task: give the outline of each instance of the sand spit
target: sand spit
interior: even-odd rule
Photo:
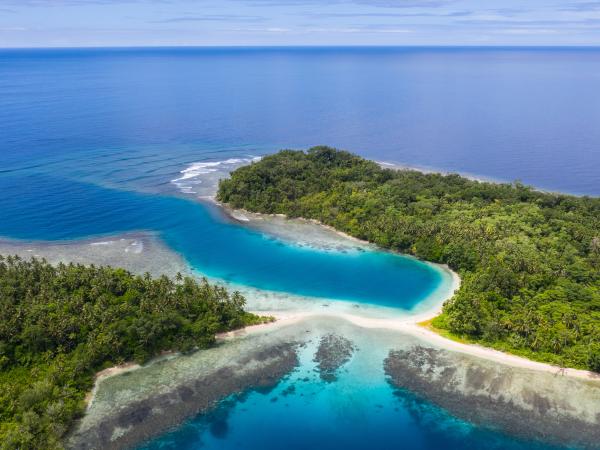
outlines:
[[[416,325],[421,322],[431,320],[442,312],[443,303],[452,296],[454,292],[460,288],[461,278],[446,265],[427,263],[435,266],[451,278],[450,286],[442,285],[427,298],[420,302],[417,310],[398,315],[397,311],[379,307],[371,308],[362,306],[351,309],[343,307],[343,302],[333,302],[336,306],[326,311],[304,311],[315,314],[327,314],[332,313],[362,327],[369,328],[384,328],[401,331],[420,337],[438,346],[503,364],[558,374],[564,376],[594,380],[600,379],[600,375],[589,371],[555,366],[538,362],[478,345],[461,343],[447,339],[438,334]],[[288,218],[283,215],[268,215],[233,209],[219,203],[226,213],[236,221],[243,217],[244,225],[292,242],[302,236],[301,241],[307,245],[326,249],[345,250],[378,249],[374,245],[347,235],[317,221],[298,218]]]
[[[600,376],[586,371],[559,368],[483,347],[451,341],[416,324],[438,314],[444,301],[459,287],[460,279],[448,270],[450,281],[421,303],[417,310],[409,312],[361,304],[303,297],[237,286],[248,299],[247,309],[278,318],[276,323],[257,326],[219,336],[219,346],[190,355],[166,355],[143,367],[122,367],[99,375],[87,411],[68,443],[71,447],[81,449],[130,447],[180,424],[185,419],[210,408],[229,394],[276,383],[297,366],[297,346],[313,338],[324,344],[320,355],[315,354],[315,361],[324,363],[322,373],[335,379],[341,367],[352,365],[357,358],[369,362],[364,366],[384,368],[393,386],[413,391],[464,419],[527,437],[585,446],[600,439]],[[50,263],[67,262],[121,266],[135,273],[200,275],[191,270],[183,259],[149,232],[60,243],[33,243],[0,240],[0,254],[18,254],[23,257],[45,257]],[[288,241],[296,232],[303,236],[304,244],[333,250],[360,251],[363,244],[308,221],[298,222],[283,218],[261,218],[265,233]],[[292,234],[278,235],[276,231],[288,228],[291,223],[296,224]],[[253,226],[255,219],[246,216],[245,226]],[[329,334],[336,338],[321,340]]]
[[[417,324],[419,321],[427,320],[433,311],[413,316],[409,315],[398,318],[389,318],[367,317],[362,315],[328,311],[319,313],[311,312],[298,312],[294,314],[279,314],[275,310],[268,314],[277,318],[278,324],[291,324],[306,320],[310,320],[320,317],[328,317],[332,320],[337,319],[342,319],[364,330],[386,330],[399,332],[406,336],[412,336],[431,346],[444,349],[454,353],[467,355],[505,366],[523,369],[528,369],[534,372],[542,372],[568,379],[580,379],[596,383],[596,385],[600,390],[600,374],[584,370],[560,367],[532,360],[475,344],[466,344],[448,339]]]
[[[316,363],[317,376],[326,383],[336,383],[348,370],[355,371],[357,367],[368,368],[360,377],[365,383],[388,382],[395,387],[411,391],[461,418],[483,426],[524,437],[564,444],[585,446],[597,441],[600,428],[600,381],[558,376],[553,373],[508,365],[445,349],[404,329],[381,326],[364,327],[357,323],[334,315],[298,315],[286,316],[273,324],[258,326],[220,336],[218,347],[187,356],[168,357],[138,369],[101,379],[97,384],[96,395],[71,442],[71,447],[79,449],[130,447],[176,425],[199,412],[205,411],[230,394],[262,386],[272,386],[298,367],[298,352],[312,346],[311,360]]]
[[[600,384],[593,384],[514,367],[510,368],[474,357],[421,345],[417,345],[408,350],[391,350],[383,365],[392,385],[415,393],[444,408],[454,415],[470,422],[529,439],[543,440],[562,445],[574,445],[594,449],[600,441]]]
[[[557,376],[582,379],[598,382],[600,388],[600,374],[585,370],[555,366],[550,364],[536,361],[490,348],[475,344],[466,344],[448,339],[430,330],[415,324],[408,324],[404,328],[406,332],[419,337],[433,344],[444,348],[447,350],[466,354],[501,364],[543,372],[546,372]]]

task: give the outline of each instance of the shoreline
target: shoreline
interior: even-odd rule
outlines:
[[[421,338],[442,348],[478,357],[501,364],[553,373],[582,379],[599,380],[600,374],[580,369],[560,367],[504,352],[477,344],[463,343],[449,339],[431,330],[419,325],[419,323],[433,319],[440,314],[444,303],[451,298],[459,287],[461,281],[458,274],[445,265],[423,261],[410,255],[399,254],[405,257],[413,258],[442,270],[451,276],[451,284],[447,289],[449,295],[445,296],[435,290],[420,303],[432,303],[429,307],[415,313],[400,317],[385,318],[369,317],[365,315],[355,314],[344,311],[302,310],[281,311],[273,310],[254,310],[249,308],[250,312],[262,315],[270,315],[276,318],[276,322],[272,323],[256,325],[216,336],[219,341],[244,334],[250,334],[255,330],[268,329],[277,324],[289,324],[320,316],[341,318],[364,328],[377,328],[401,331]],[[31,246],[48,247],[58,246],[66,248],[71,244],[93,245],[98,248],[105,247],[100,240],[107,239],[111,242],[121,242],[125,244],[152,236],[152,233],[139,232],[120,235],[106,235],[86,238],[74,241],[28,241],[0,237],[0,245],[5,244],[13,250],[22,247],[24,255]],[[313,219],[291,219],[283,215],[259,214],[231,208],[219,202],[213,197],[204,197],[200,201],[207,201],[216,205],[230,218],[246,225],[252,220],[245,221],[235,216],[236,211],[256,217],[269,218],[275,217],[287,220],[293,220],[324,229],[348,241],[357,243],[367,248],[374,249],[375,245],[347,234]],[[129,363],[100,371],[96,376],[96,382],[141,367]],[[369,305],[376,309],[386,309],[375,305]],[[96,390],[97,382],[92,391]],[[377,249],[383,251],[391,251],[384,249]]]
[[[444,303],[452,298],[455,292],[460,286],[461,281],[460,276],[446,265],[415,259],[437,267],[448,272],[452,278],[451,295],[446,298],[440,299],[430,308],[415,315],[411,315],[404,319],[378,319],[344,313],[340,314],[324,314],[306,313],[305,317],[320,315],[328,315],[342,318],[364,328],[379,328],[402,331],[421,338],[442,348],[482,358],[500,364],[552,373],[559,375],[596,381],[600,379],[600,374],[586,370],[567,367],[561,367],[498,350],[478,344],[462,343],[445,337],[438,333],[419,324],[419,323],[431,320],[441,314]],[[372,248],[377,247],[370,242],[356,238],[314,219],[296,218],[290,218],[282,214],[267,214],[255,213],[241,209],[235,209],[216,200],[216,198],[210,198],[212,202],[221,208],[229,217],[242,223],[247,223],[235,216],[236,212],[253,216],[272,217],[277,217],[289,220],[296,220],[322,227],[342,237]],[[403,256],[415,258],[413,256],[397,253]],[[271,314],[279,321],[277,314]],[[385,249],[379,249],[383,251],[390,251]],[[423,302],[427,302],[426,298]]]
[[[433,167],[413,165],[402,163],[396,163],[377,160],[372,160],[382,168],[386,169],[402,171],[402,170],[419,172],[423,174],[438,174],[445,176],[456,174],[463,178],[481,183],[502,184],[511,184],[518,180],[509,181],[489,176],[475,174],[468,172],[447,170]],[[589,197],[594,195],[582,193],[554,190],[550,188],[542,188],[527,184],[523,185],[541,193],[556,195],[562,195],[578,197]]]
[[[436,375],[432,379],[428,372],[412,376],[413,366],[420,364],[418,359],[407,361],[407,367],[385,372],[392,386],[419,394],[459,418],[486,427],[485,419],[490,411],[497,411],[502,419],[498,423],[509,431],[531,429],[535,439],[543,435],[553,440],[576,434],[574,425],[588,423],[596,412],[600,375],[577,369],[564,369],[480,346],[453,341],[423,327],[418,323],[436,317],[444,303],[460,285],[460,277],[445,266],[436,265],[439,270],[445,270],[449,277],[420,302],[421,308],[395,315],[383,307],[360,308],[338,307],[345,302],[326,301],[328,305],[297,301],[291,310],[278,301],[268,302],[258,311],[248,306],[247,311],[276,317],[276,322],[255,325],[216,335],[216,346],[190,356],[166,351],[142,366],[130,362],[97,372],[92,390],[87,394],[85,414],[68,438],[72,448],[92,448],[81,444],[89,439],[115,449],[150,439],[179,424],[196,414],[207,411],[228,395],[261,385],[269,378],[267,385],[275,385],[294,365],[292,352],[280,357],[277,343],[290,344],[304,341],[318,326],[322,333],[336,333],[342,336],[364,336],[367,342],[374,338],[376,347],[362,349],[368,353],[389,352],[386,360],[398,364],[397,353],[433,355],[434,370],[456,370],[456,376],[449,381]],[[113,236],[109,242],[104,238],[86,241],[87,256],[92,259],[114,246],[114,261],[157,258],[163,263],[177,254],[171,251],[161,254],[152,253],[161,243],[148,238],[141,253],[124,252],[132,243]],[[536,399],[552,404],[552,413],[565,422],[555,431],[537,425]],[[504,386],[498,397],[488,399],[486,391],[500,383]],[[259,307],[261,298],[269,293],[256,290],[252,303]],[[257,357],[246,360],[241,348],[251,351]],[[213,372],[212,361],[222,361],[222,368]],[[481,375],[484,385],[480,387],[474,374]],[[535,380],[541,385],[528,387],[528,380]],[[596,436],[595,432],[585,431],[587,438]],[[237,375],[230,382],[231,366]],[[415,380],[407,384],[401,381],[407,377]],[[321,227],[311,220],[306,226]],[[273,365],[258,363],[264,358]],[[309,233],[311,239],[322,235]],[[198,360],[191,371],[190,363]],[[510,400],[503,403],[504,396]]]
[[[406,389],[448,412],[455,417],[481,427],[506,432],[512,436],[552,443],[580,443],[595,442],[599,395],[599,382],[557,376],[550,372],[535,372],[529,367],[515,367],[435,345],[415,334],[410,321],[378,320],[349,315],[342,317],[335,314],[282,313],[276,323],[253,326],[219,335],[218,346],[200,352],[155,361],[123,376],[108,375],[100,385],[98,398],[87,413],[72,442],[82,439],[85,443],[89,437],[117,444],[139,442],[153,438],[195,414],[207,411],[229,394],[251,389],[266,376],[275,384],[285,381],[285,370],[260,369],[256,363],[277,358],[281,346],[295,345],[296,352],[303,352],[313,344],[309,358],[314,361],[316,346],[326,336],[338,337],[351,343],[357,351],[350,359],[359,361],[352,370],[364,377],[361,366],[382,367],[386,373],[368,372],[366,383],[382,383],[402,392]],[[260,374],[248,382],[230,384],[231,368],[234,372],[259,369]],[[296,358],[300,379],[309,366],[299,364]],[[117,445],[105,448],[124,448]]]
[[[402,331],[422,338],[440,347],[489,360],[501,364],[553,373],[571,377],[596,381],[600,379],[600,374],[580,369],[560,367],[504,352],[477,344],[463,343],[452,340],[418,324],[432,319],[441,313],[444,302],[451,298],[456,289],[460,287],[460,276],[444,265],[423,261],[449,273],[453,280],[448,290],[451,295],[442,297],[434,291],[420,303],[432,302],[430,306],[421,311],[401,317],[384,318],[370,317],[343,311],[337,312],[330,310],[291,310],[287,311],[267,310],[256,310],[249,308],[250,312],[262,315],[270,315],[276,318],[276,323],[263,324],[219,335],[218,339],[225,339],[245,333],[251,333],[253,329],[269,328],[276,324],[289,324],[313,317],[325,316],[342,318],[365,328],[378,328]],[[125,246],[132,241],[148,238],[152,234],[139,232],[120,235],[106,235],[95,237],[88,237],[81,240],[58,242],[14,240],[9,238],[0,238],[0,245],[5,244],[13,250],[19,248],[23,250],[22,254],[27,255],[28,248],[33,246],[46,247],[59,246],[66,249],[71,244],[93,245],[106,238],[111,242],[123,242]],[[329,226],[323,225],[315,220],[297,219],[306,224],[321,227],[339,236],[373,249],[375,245],[347,235]],[[129,362],[124,365],[113,367],[100,372],[96,375],[98,381],[133,369]],[[240,221],[233,214],[238,211],[221,204],[213,198],[202,198],[218,206],[231,218]],[[276,217],[292,220],[282,215],[259,215],[267,218]],[[369,305],[375,310],[386,308]],[[102,245],[95,245],[96,249],[107,247]],[[241,220],[242,225],[247,223]],[[257,214],[247,212],[251,215]]]
[[[476,344],[467,344],[451,340],[418,324],[419,320],[413,318],[399,319],[385,319],[371,318],[350,314],[305,312],[289,315],[279,315],[273,311],[276,322],[249,327],[227,333],[222,339],[234,338],[246,334],[250,335],[255,331],[267,329],[275,325],[282,326],[297,324],[305,320],[327,317],[342,319],[361,328],[397,331],[417,337],[444,350],[452,351],[483,359],[497,364],[549,373],[557,375],[593,381],[600,381],[600,374],[580,369],[559,367],[546,363],[536,361]]]

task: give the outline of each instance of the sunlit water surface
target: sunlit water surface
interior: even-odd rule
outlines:
[[[197,199],[213,194],[217,180],[232,169],[283,147],[305,147],[318,144],[336,145],[382,161],[461,172],[502,180],[520,179],[546,189],[592,194],[600,193],[598,176],[600,131],[600,50],[363,49],[208,49],[112,50],[0,50],[0,236],[26,240],[63,240],[141,230],[151,230],[196,269],[211,277],[257,288],[413,310],[441,284],[450,282],[441,270],[412,259],[366,249],[327,250],[303,247],[245,228],[227,218],[218,208]],[[367,448],[531,448],[530,445],[465,424],[411,394],[394,392],[386,382],[380,365],[384,355],[373,349],[372,360],[356,357],[336,383],[323,383],[311,372],[314,365],[307,350],[299,370],[269,393],[253,392],[226,401],[212,415],[200,417],[152,443],[148,448],[283,448]]]
[[[325,382],[320,378],[314,356],[318,343],[318,335],[300,352],[300,367],[276,386],[270,389],[254,390],[227,398],[213,411],[190,420],[179,428],[139,447],[139,450],[182,449],[252,449],[277,450],[283,448],[297,450],[318,448],[327,450],[392,449],[424,450],[431,449],[548,450],[554,447],[535,442],[519,440],[488,429],[479,428],[455,418],[428,402],[406,391],[395,389],[386,380],[382,363],[394,341],[383,342],[379,339],[370,340],[371,333],[363,332],[360,336],[344,329],[342,333],[356,343],[358,348],[351,361],[340,370],[336,382]]]

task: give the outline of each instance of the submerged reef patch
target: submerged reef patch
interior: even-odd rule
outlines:
[[[277,384],[282,377],[289,373],[298,365],[297,343],[278,343],[265,348],[260,348],[240,356],[225,366],[216,368],[185,384],[174,384],[169,391],[128,403],[123,407],[103,417],[89,426],[82,426],[71,436],[68,447],[75,450],[108,449],[120,449],[127,448],[154,437],[179,424],[188,418],[211,409],[222,399],[234,393],[239,393],[249,389],[269,388]]]
[[[333,382],[337,380],[337,373],[340,368],[350,360],[355,350],[353,343],[344,337],[334,334],[327,334],[321,338],[318,348],[315,354],[314,361],[317,362],[317,369],[322,380],[329,382]]]
[[[482,426],[500,430],[507,433],[529,439],[537,439],[564,445],[573,445],[586,448],[596,448],[600,438],[600,390],[597,383],[564,377],[559,374],[545,373],[499,365],[470,356],[419,345],[406,350],[391,350],[384,362],[384,368],[390,383],[395,387],[411,391],[444,408],[457,417]]]

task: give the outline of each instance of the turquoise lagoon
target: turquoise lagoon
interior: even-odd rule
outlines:
[[[140,446],[137,450],[194,449],[220,450],[247,449],[275,450],[282,449],[301,450],[305,449],[344,450],[372,449],[385,450],[399,449],[416,450],[444,449],[449,450],[476,449],[499,450],[548,450],[554,447],[542,443],[516,439],[488,428],[478,427],[452,416],[445,411],[408,391],[396,389],[387,382],[382,363],[390,348],[406,347],[418,342],[410,337],[383,331],[362,330],[332,319],[316,319],[319,323],[313,328],[309,325],[301,326],[301,332],[310,332],[310,343],[301,349],[299,367],[272,388],[248,391],[225,399],[212,411],[194,418],[174,430]],[[324,382],[320,377],[314,357],[320,336],[332,331],[351,339],[356,349],[352,359],[338,371],[336,381]]]
[[[231,169],[284,146],[301,147],[324,144],[346,148],[377,160],[472,173],[492,178],[519,179],[549,189],[598,194],[598,88],[600,53],[597,49],[314,49],[112,49],[0,51],[0,237],[25,240],[60,241],[150,230],[202,274],[234,284],[306,297],[307,303],[333,299],[415,312],[450,279],[443,270],[413,259],[365,248],[326,249],[309,247],[253,230],[230,219],[216,206],[196,198],[214,193],[216,181]],[[381,366],[388,350],[366,340],[335,383],[326,383],[314,376],[311,348],[306,349],[299,368],[270,392],[251,392],[227,399],[214,412],[196,418],[147,445],[151,448],[263,449],[280,448],[404,448],[409,449],[530,448],[544,445],[521,441],[459,421],[423,399],[390,388]]]
[[[85,237],[97,237],[135,230],[152,230],[170,247],[183,256],[194,269],[211,277],[238,285],[291,294],[313,304],[338,299],[356,306],[387,307],[381,311],[415,311],[438,290],[448,288],[451,282],[448,273],[435,266],[404,256],[363,247],[335,249],[304,246],[250,229],[232,220],[213,204],[192,199],[177,193],[147,193],[115,188],[109,184],[79,181],[49,173],[21,174],[0,176],[0,203],[8,213],[0,223],[0,235],[23,240],[67,241]],[[385,345],[369,340],[369,331],[346,335],[355,341],[358,349],[351,361],[342,369],[336,382],[325,382],[316,373],[313,358],[317,337],[302,351],[299,367],[269,391],[253,390],[224,399],[215,410],[192,419],[141,447],[145,450],[168,449],[338,449],[439,449],[507,449],[552,448],[539,442],[525,442],[460,420],[412,393],[395,389],[388,382],[383,371],[383,361],[401,335]],[[338,332],[338,327],[333,323],[329,331]]]
[[[428,264],[403,256],[360,248],[338,251],[295,245],[246,228],[231,221],[217,206],[188,199],[123,191],[39,174],[33,184],[25,177],[0,177],[0,201],[5,211],[11,211],[0,223],[0,235],[27,240],[64,240],[142,230],[154,231],[173,249],[185,257],[191,266],[202,274],[231,283],[268,290],[287,292],[303,296],[363,302],[410,310],[449,278],[442,271]]]

